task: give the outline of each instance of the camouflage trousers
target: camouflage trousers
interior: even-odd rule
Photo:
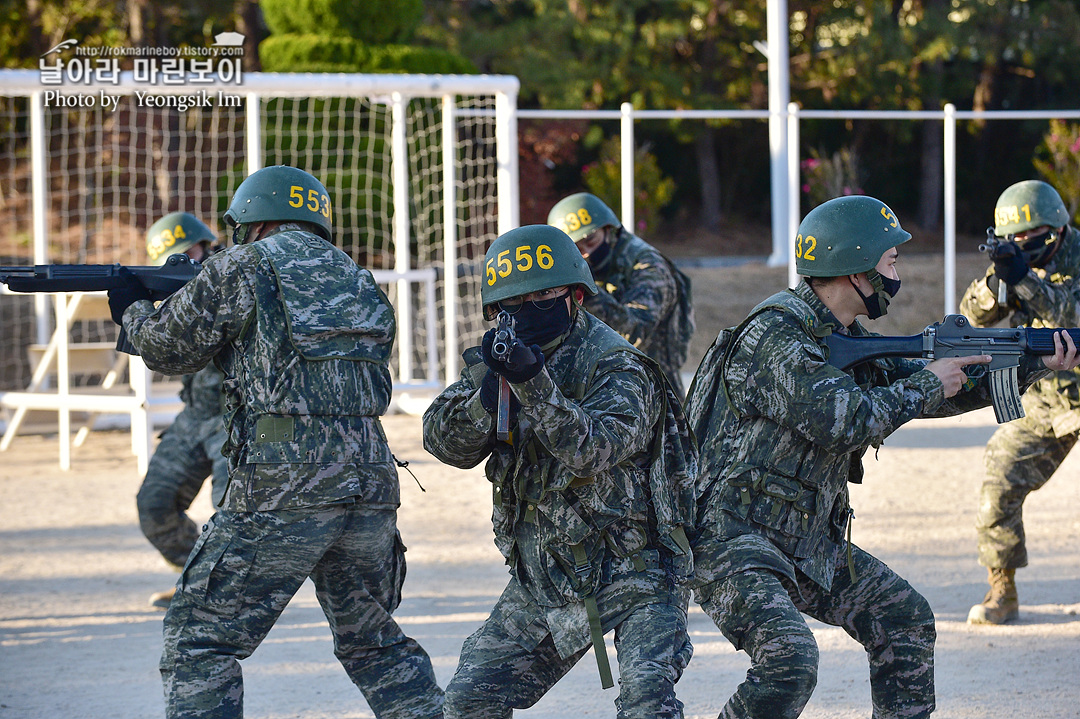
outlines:
[[[846,561],[838,563],[831,590],[826,591],[799,572],[797,588],[786,578],[764,569],[749,569],[717,581],[699,590],[697,600],[732,644],[749,655],[752,663],[747,675],[719,715],[721,719],[752,718],[788,719],[799,716],[817,684],[819,652],[814,636],[799,612],[844,630],[865,648],[869,661],[874,719],[927,717],[935,708],[933,654],[936,632],[931,607],[921,595],[882,562],[854,545],[852,549],[856,579],[852,581]]]
[[[164,621],[164,647],[160,665],[164,686],[167,714],[169,718],[192,717],[236,718],[243,716],[243,682],[240,662],[258,647],[302,583],[310,576],[333,634],[335,653],[351,679],[363,693],[375,717],[402,719],[441,717],[442,696],[429,657],[418,644],[403,633],[390,614],[400,601],[405,572],[404,548],[396,528],[396,511],[343,504],[284,511],[245,513],[219,511],[210,520],[182,574]]]
[[[1023,504],[1028,494],[1041,488],[1058,468],[1078,440],[1075,432],[1056,436],[1052,428],[1051,409],[1041,397],[1029,392],[1022,397],[1026,416],[1000,426],[988,442],[984,458],[987,474],[981,485],[977,522],[979,564],[990,568],[1011,569],[1027,566],[1028,562],[1022,513]]]
[[[512,607],[501,606],[501,598],[491,615],[479,629],[464,641],[456,673],[446,689],[445,716],[449,719],[507,719],[513,715],[513,710],[531,707],[588,652],[588,647],[564,659],[559,654],[549,633],[537,644],[527,640],[523,646],[522,628],[512,626],[516,613]],[[674,687],[692,656],[692,646],[686,631],[686,613],[683,607],[659,603],[640,606],[632,611],[614,629],[619,672],[619,694],[615,701],[618,718],[654,719],[683,717],[682,704],[675,696]],[[573,707],[567,707],[567,716],[577,715]]]
[[[149,463],[147,473],[137,495],[137,505],[141,531],[163,557],[178,570],[184,566],[198,536],[198,528],[185,514],[208,476],[212,476],[212,494],[215,505],[224,495],[228,479],[228,464],[221,451],[226,435],[221,416],[198,418],[183,410],[163,435]]]

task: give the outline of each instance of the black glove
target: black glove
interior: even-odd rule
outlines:
[[[485,363],[493,372],[503,376],[511,383],[521,383],[533,378],[540,372],[544,364],[544,357],[538,345],[526,346],[519,338],[515,339],[511,345],[509,357],[506,362],[498,360],[492,353],[495,330],[491,328],[483,337],[481,348],[482,356]]]
[[[482,405],[487,412],[494,415],[497,412],[500,377],[495,371],[489,369],[482,381],[480,388],[480,400]],[[515,417],[520,407],[520,403],[514,394],[510,392],[510,401],[509,410],[511,420]]]
[[[998,246],[993,253],[992,258],[994,265],[994,275],[1008,285],[1016,285],[1028,274],[1028,265],[1019,247],[1014,242],[1006,242]]]
[[[122,271],[126,283],[108,291],[108,300],[112,318],[115,323],[122,326],[122,318],[125,310],[133,303],[140,300],[151,300],[151,293],[126,269]]]

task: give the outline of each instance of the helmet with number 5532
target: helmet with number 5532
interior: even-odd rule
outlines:
[[[582,192],[571,195],[558,202],[549,212],[547,223],[565,232],[575,243],[598,229],[609,226],[619,227],[621,223],[613,211],[598,197],[589,193]]]
[[[797,274],[809,277],[836,277],[866,272],[874,268],[886,251],[911,239],[911,234],[904,230],[889,207],[879,200],[868,196],[855,195],[835,198],[812,209],[801,221],[795,244]]]
[[[491,320],[497,313],[496,303],[514,297],[565,285],[581,285],[591,295],[596,295],[597,289],[586,261],[566,233],[549,225],[527,225],[509,231],[499,236],[487,250],[484,260],[484,274],[481,286],[481,296],[485,317]]]
[[[237,189],[223,218],[227,225],[231,227],[267,221],[301,221],[313,224],[324,239],[332,241],[332,206],[328,192],[322,183],[312,175],[295,167],[278,165],[264,168],[249,175]]]

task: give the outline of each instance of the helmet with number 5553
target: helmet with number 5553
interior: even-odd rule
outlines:
[[[565,285],[582,285],[590,295],[596,295],[597,289],[586,261],[566,233],[549,225],[527,225],[509,231],[499,236],[487,250],[484,260],[484,274],[481,287],[481,296],[485,317],[490,320],[497,314],[496,303],[514,297]]]
[[[267,221],[301,221],[313,224],[324,239],[332,241],[332,206],[328,191],[320,181],[312,175],[295,167],[278,165],[264,168],[248,176],[237,189],[223,218],[229,228]]]
[[[609,226],[619,227],[621,223],[613,211],[599,198],[592,194],[583,192],[571,195],[558,202],[549,212],[547,223],[565,232],[575,243],[598,229]]]
[[[866,272],[874,268],[886,251],[911,239],[911,234],[902,228],[891,209],[880,200],[867,196],[854,195],[832,199],[812,209],[801,221],[795,244],[797,274],[809,277],[836,277]]]

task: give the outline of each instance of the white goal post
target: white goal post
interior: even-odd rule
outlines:
[[[113,81],[45,87],[39,70],[3,70],[0,81],[0,266],[52,263],[146,265],[144,236],[151,223],[171,211],[191,211],[226,240],[220,217],[233,191],[245,175],[267,165],[288,164],[307,170],[322,180],[335,200],[335,242],[361,265],[373,270],[395,306],[399,325],[393,365],[396,394],[439,389],[457,378],[461,348],[478,343],[484,329],[479,304],[480,265],[487,246],[499,234],[518,225],[517,78],[506,76],[370,75],[248,73],[239,84],[214,77],[209,84],[146,85],[125,71]],[[49,297],[18,295],[0,290],[0,406],[29,386],[34,375],[29,346],[48,344],[55,330],[55,313]],[[111,321],[74,321],[69,342],[101,344],[116,337]],[[85,396],[101,377],[74,378]],[[116,404],[103,399],[103,412]]]

